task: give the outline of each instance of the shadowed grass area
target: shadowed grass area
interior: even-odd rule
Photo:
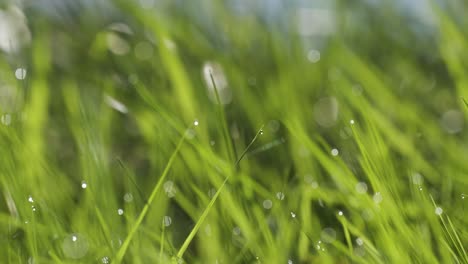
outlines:
[[[119,0],[30,4],[13,8],[13,2],[0,7],[25,25],[20,34],[30,33],[30,39],[10,41],[11,48],[0,45],[0,243],[0,262],[17,263],[468,263],[467,199],[468,189],[468,79],[466,18],[459,15],[468,10],[466,4],[447,1],[441,6],[426,4],[431,16],[422,19],[394,2],[371,3],[323,2],[298,3],[293,1],[281,3],[226,1],[133,1]],[[0,27],[6,16],[0,12]]]

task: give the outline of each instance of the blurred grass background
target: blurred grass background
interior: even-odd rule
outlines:
[[[277,0],[173,1],[158,0],[68,1],[41,0],[37,1],[6,1],[0,3],[0,194],[0,263],[468,263],[467,251],[468,137],[466,132],[468,89],[468,59],[467,4],[462,1],[281,1]]]

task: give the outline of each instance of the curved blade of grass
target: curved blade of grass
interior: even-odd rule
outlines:
[[[228,157],[231,162],[234,162],[235,158],[235,150],[232,142],[232,138],[229,131],[226,119],[226,115],[222,104],[220,98],[217,86],[214,79],[212,72],[210,70],[210,77],[213,87],[218,107],[218,112],[220,120],[222,125],[223,135],[228,153]]]
[[[116,255],[115,263],[121,263],[133,237],[141,224],[148,211],[150,206],[155,198],[165,179],[183,143],[185,138],[184,134],[178,143],[167,164],[163,172],[154,188],[152,192],[135,223],[132,228]]]
[[[213,206],[224,187],[226,183],[229,179],[232,174],[229,174],[225,179],[207,206],[197,222],[179,250],[177,254],[177,258],[181,259],[183,255],[199,229]],[[234,164],[236,168],[240,162],[248,151],[249,149],[263,132],[263,125],[258,131],[255,136]]]

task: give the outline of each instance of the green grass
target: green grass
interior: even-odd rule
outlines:
[[[230,9],[228,2],[189,1],[184,5],[161,0],[155,10],[143,9],[132,1],[114,0],[110,9],[95,4],[71,7],[68,12],[53,17],[31,6],[24,8],[32,38],[31,42],[15,53],[3,52],[0,58],[0,263],[350,263],[468,263],[467,195],[468,191],[468,70],[466,17],[455,15],[468,7],[448,1],[443,10],[433,5],[433,22],[428,25],[405,16],[390,4],[384,7],[339,1],[333,7],[336,13],[336,33],[327,37],[301,38],[295,31],[295,5],[285,5],[283,15],[271,21],[248,10]],[[307,57],[311,47],[320,51],[320,60],[312,63]],[[17,67],[27,68],[26,78],[18,81],[14,74]],[[129,27],[132,33],[115,29],[117,21]]]

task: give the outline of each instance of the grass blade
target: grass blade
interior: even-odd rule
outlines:
[[[202,214],[192,230],[177,253],[177,258],[182,258],[183,255],[199,229],[210,211],[227,182],[232,174],[231,174],[226,177],[221,185],[215,194],[212,198]],[[258,130],[257,134],[255,136],[243,152],[235,163],[236,168],[249,149],[263,132],[263,125],[262,128]]]
[[[159,179],[146,203],[133,227],[119,250],[116,255],[115,262],[117,263],[121,263],[123,259],[133,237],[137,231],[148,211],[150,206],[152,203],[163,183],[181,147],[185,139],[185,135],[184,134],[178,143],[167,164],[162,174]]]

